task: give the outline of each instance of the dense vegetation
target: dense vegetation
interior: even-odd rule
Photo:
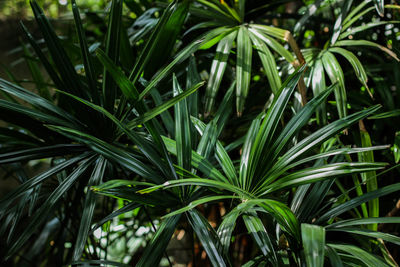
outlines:
[[[3,266],[174,266],[324,266],[398,266],[400,238],[398,193],[400,189],[398,163],[400,156],[399,96],[400,84],[398,19],[400,6],[383,0],[363,1],[320,0],[312,1],[201,0],[189,1],[113,0],[105,4],[105,12],[80,9],[78,0],[68,0],[73,29],[55,29],[36,0],[31,0],[30,5],[41,35],[35,36],[21,23],[25,36],[19,50],[32,75],[29,80],[20,80],[7,68],[8,77],[0,80],[0,161],[5,180],[14,179],[20,184],[0,200],[0,255]]]

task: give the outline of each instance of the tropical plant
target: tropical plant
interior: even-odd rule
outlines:
[[[399,114],[387,88],[376,94],[373,87],[393,86],[397,91],[400,85],[385,77],[383,64],[399,64],[384,60],[377,66],[364,65],[355,54],[343,47],[365,46],[379,48],[396,60],[397,38],[392,38],[392,50],[367,38],[345,40],[383,25],[393,25],[396,21],[380,21],[350,28],[356,22],[376,9],[380,15],[400,7],[396,5],[384,5],[383,1],[352,1],[309,1],[296,9],[306,12],[296,24],[285,20],[268,24],[270,16],[284,11],[292,1],[274,1],[264,4],[253,1],[175,1],[153,5],[152,1],[111,0],[106,21],[106,33],[89,36],[75,0],[70,3],[77,36],[65,40],[58,36],[36,1],[30,0],[31,6],[44,41],[37,40],[22,23],[29,44],[22,44],[22,51],[29,68],[35,88],[32,92],[10,74],[11,82],[0,78],[0,117],[4,124],[0,129],[0,165],[21,184],[0,200],[0,235],[4,241],[0,254],[5,264],[22,266],[39,265],[151,266],[172,265],[179,257],[171,257],[169,245],[181,231],[190,235],[189,242],[193,264],[220,266],[397,266],[396,259],[387,247],[387,243],[400,245],[400,238],[382,226],[400,223],[400,216],[383,217],[389,195],[400,190],[400,184],[393,179],[383,184],[377,177],[395,175],[399,153],[390,154],[388,143],[399,146],[393,139],[399,129],[391,128],[378,143],[374,132],[388,117],[396,119]],[[305,36],[307,22],[314,18],[336,22],[328,29],[323,46],[311,46],[299,36]],[[334,54],[341,54],[352,65],[349,69]],[[311,28],[315,33],[324,29],[322,24]],[[199,245],[208,261],[198,255]],[[367,74],[372,78],[373,86],[367,84]],[[34,164],[42,168],[32,175]],[[283,28],[293,28],[297,41],[289,31]],[[359,80],[364,91],[357,92]],[[326,86],[325,75],[333,84]],[[252,252],[244,254],[240,251],[251,248]],[[219,88],[225,89],[224,95],[218,94]],[[383,105],[385,111],[376,115]],[[39,62],[47,73],[42,73]]]

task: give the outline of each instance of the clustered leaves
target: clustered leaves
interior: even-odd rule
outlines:
[[[21,184],[0,200],[0,233],[5,245],[0,254],[6,264],[37,262],[45,265],[158,266],[164,258],[172,266],[173,257],[168,256],[167,246],[180,228],[193,235],[190,242],[201,246],[212,266],[397,266],[385,243],[400,244],[400,237],[382,230],[379,225],[400,223],[400,217],[384,217],[379,199],[400,190],[400,182],[380,186],[379,176],[391,171],[380,155],[389,151],[384,142],[375,142],[366,127],[369,121],[397,117],[400,113],[386,102],[377,102],[368,77],[373,77],[373,86],[379,86],[380,76],[363,64],[364,59],[351,50],[355,47],[368,47],[363,53],[372,54],[377,47],[386,61],[397,65],[398,58],[395,51],[359,35],[372,28],[398,23],[384,20],[359,24],[368,15],[399,9],[398,5],[384,5],[384,1],[314,1],[301,8],[306,11],[295,25],[274,21],[286,7],[279,0],[261,4],[257,1],[177,0],[154,7],[152,1],[111,0],[106,17],[107,29],[102,40],[93,39],[75,0],[71,0],[76,36],[66,40],[58,36],[36,0],[29,1],[45,46],[21,23],[29,45],[23,43],[22,48],[36,89],[32,92],[10,74],[10,81],[0,78],[0,117],[3,123],[0,129],[0,163]],[[315,17],[332,21],[322,45],[304,46],[301,39],[308,22]],[[253,251],[241,258],[233,245],[244,238]],[[113,245],[131,238],[138,243],[133,245],[127,241],[122,256],[112,252]],[[361,100],[352,98],[361,84],[348,82],[358,80],[368,93]],[[36,175],[26,170],[36,161],[45,166]],[[79,61],[74,60],[66,42],[79,49]],[[214,222],[208,215],[210,208],[222,215]],[[138,234],[147,226],[153,234]],[[125,231],[112,229],[115,222]],[[375,114],[383,106],[387,111]],[[199,259],[193,251],[193,263]],[[40,72],[39,61],[46,73]],[[398,151],[394,158],[397,164],[399,156]],[[325,15],[327,8],[334,14]],[[271,12],[276,18],[267,19]]]

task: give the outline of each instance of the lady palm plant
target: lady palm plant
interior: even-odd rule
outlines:
[[[48,219],[48,215],[58,218],[61,224],[70,225],[75,218],[63,215],[70,207],[71,201],[65,207],[58,205],[62,199],[68,200],[66,194],[73,196],[75,205],[83,202],[84,206],[78,228],[72,237],[75,244],[73,253],[67,257],[76,260],[80,258],[85,245],[96,203],[96,196],[90,192],[84,193],[87,187],[100,184],[106,176],[118,177],[130,170],[146,176],[155,182],[162,182],[167,177],[176,177],[170,158],[160,137],[160,126],[150,120],[167,108],[194,92],[201,84],[194,84],[192,88],[182,93],[151,110],[143,100],[144,95],[154,86],[155,79],[140,95],[135,86],[124,76],[125,80],[116,80],[121,83],[118,91],[112,75],[122,73],[119,69],[104,70],[100,83],[94,63],[95,58],[91,54],[84,34],[78,8],[73,0],[72,5],[85,72],[83,76],[77,74],[60,41],[36,1],[31,1],[31,6],[46,43],[53,65],[47,58],[37,43],[24,27],[31,46],[42,63],[57,89],[57,100],[47,99],[2,79],[0,88],[9,100],[1,100],[2,119],[14,127],[3,127],[4,150],[1,163],[6,164],[18,163],[20,167],[24,162],[37,159],[53,159],[48,170],[30,179],[24,178],[22,185],[1,200],[3,225],[2,233],[7,233],[7,246],[6,257],[15,254]],[[99,51],[99,57],[107,67],[112,66],[119,60],[119,52],[121,44],[119,34],[121,27],[122,1],[114,1],[110,11],[108,32],[105,42],[105,52]],[[135,65],[132,77],[142,70],[144,65],[149,66],[150,57],[145,49]],[[20,235],[15,235],[18,223],[25,214],[25,207],[29,208],[32,217]],[[58,184],[52,193],[41,194],[44,181],[55,176],[58,178]],[[135,140],[135,147],[126,147],[117,141],[123,131],[128,133],[127,137]],[[175,21],[171,16],[179,16],[174,2],[163,16],[164,21]],[[97,105],[102,112],[92,109],[78,101],[71,101],[68,96],[73,96]],[[145,124],[153,141],[146,140],[147,133],[135,126]],[[139,129],[136,133],[120,121],[131,121],[129,127]],[[17,99],[25,101],[29,106],[19,103]],[[160,73],[158,80],[162,79],[166,73]],[[159,33],[164,29],[160,21]],[[149,158],[154,165],[148,163]],[[148,40],[151,45],[154,40]]]
[[[178,186],[192,188],[194,195],[184,202],[191,201],[187,205],[163,217],[167,219],[175,218],[184,212],[188,213],[189,220],[211,260],[214,266],[226,266],[230,264],[226,254],[229,249],[232,233],[239,217],[242,217],[249,232],[254,238],[264,256],[263,260],[274,266],[282,265],[294,256],[298,264],[305,260],[300,255],[302,239],[298,219],[278,193],[285,189],[297,187],[301,185],[319,182],[354,173],[377,170],[384,167],[384,163],[368,162],[356,162],[350,163],[346,160],[318,166],[296,169],[303,164],[328,158],[332,156],[345,155],[386,148],[385,147],[353,148],[341,148],[314,155],[308,155],[312,149],[359,120],[376,111],[378,106],[351,115],[322,128],[290,148],[290,141],[308,121],[315,110],[325,99],[333,89],[332,87],[312,100],[295,116],[287,124],[279,133],[278,128],[280,119],[302,73],[301,68],[285,82],[278,96],[266,113],[262,113],[251,123],[242,148],[242,155],[237,169],[225,149],[217,139],[218,131],[213,120],[206,124],[193,117],[193,122],[202,136],[196,152],[191,152],[191,166],[207,176],[202,178],[187,169],[182,173],[187,178],[169,181],[161,185],[155,185],[147,189],[133,188],[125,188],[135,194],[158,194],[157,189],[173,189]],[[193,214],[197,214],[192,209],[198,205],[222,199],[233,199],[237,204],[224,218],[216,234],[204,219],[196,221]],[[143,185],[135,181],[117,181],[108,181],[95,189],[104,194],[117,197],[113,192],[123,184],[130,185]],[[261,220],[255,211],[267,213],[272,217],[281,231],[277,236],[272,236],[266,232]],[[177,156],[179,162],[180,155],[184,154],[180,140],[175,141],[165,137],[164,140],[169,151]],[[211,152],[205,154],[200,147],[205,137],[212,144]],[[287,238],[290,249],[279,251],[278,244],[282,237]],[[201,235],[204,228],[210,231],[209,235],[216,236],[213,241]],[[210,161],[213,153],[218,163],[215,167]],[[212,189],[200,194],[204,187]],[[399,190],[393,187],[388,193]],[[227,93],[232,95],[232,89]],[[186,127],[189,134],[190,127]],[[193,185],[200,186],[193,189]]]
[[[217,27],[213,30],[219,29],[220,33],[218,37],[210,41],[206,46],[209,46],[218,43],[215,56],[211,68],[206,94],[205,112],[210,113],[217,94],[224,74],[232,47],[236,44],[236,106],[238,115],[242,114],[249,89],[251,77],[253,47],[257,51],[269,83],[271,91],[276,94],[281,86],[282,81],[278,71],[274,56],[270,49],[271,49],[287,60],[287,62],[297,67],[304,63],[304,59],[292,35],[289,31],[275,27],[268,26],[263,24],[248,23],[246,6],[246,2],[242,1],[231,3],[231,6],[224,1],[198,1],[200,5],[192,10],[193,15],[202,18],[206,17],[208,20],[193,27],[188,31],[193,31],[199,28],[206,27]],[[277,40],[287,42],[290,46],[295,54],[297,59],[286,49]],[[299,88],[304,99],[306,99],[304,83],[300,81]],[[253,7],[255,10],[259,7]]]
[[[384,241],[400,244],[399,237],[377,231],[377,223],[399,223],[399,217],[379,218],[379,204],[376,199],[399,190],[399,184],[378,188],[376,173],[387,165],[374,160],[373,151],[388,148],[384,146],[373,146],[364,126],[360,148],[343,145],[341,133],[378,110],[379,104],[350,114],[339,112],[339,119],[315,130],[311,124],[314,114],[332,93],[343,92],[344,80],[336,84],[334,78],[342,72],[327,68],[333,61],[320,59],[334,85],[315,92],[315,96],[302,107],[289,110],[296,104],[292,101],[296,85],[301,89],[303,100],[307,97],[303,80],[306,69],[299,49],[289,31],[245,21],[247,8],[253,3],[214,1],[174,1],[167,6],[142,46],[134,48],[139,51],[136,61],[123,59],[132,53],[122,18],[123,0],[112,0],[108,19],[108,27],[104,43],[94,52],[86,37],[79,10],[74,0],[71,3],[84,71],[78,72],[64,47],[37,3],[33,0],[31,5],[45,42],[49,58],[26,28],[28,42],[50,77],[54,92],[38,82],[38,93],[33,93],[16,84],[0,79],[0,89],[6,98],[0,100],[1,119],[8,124],[1,128],[1,148],[0,163],[17,169],[34,160],[47,159],[47,169],[30,179],[22,170],[15,172],[21,184],[0,201],[1,233],[7,244],[2,256],[14,264],[41,259],[46,264],[73,264],[124,265],[107,258],[107,245],[97,244],[99,251],[106,251],[105,255],[98,252],[92,233],[104,224],[124,213],[142,211],[146,218],[141,223],[162,220],[152,227],[155,232],[140,254],[135,266],[157,266],[166,254],[167,247],[176,229],[185,225],[194,232],[213,266],[237,266],[231,244],[235,232],[243,220],[246,231],[258,248],[246,266],[322,266],[329,261],[332,266],[383,266],[396,264],[385,248]],[[226,139],[226,129],[233,119],[231,112],[235,102],[237,111],[241,115],[251,81],[252,49],[256,48],[274,97],[266,109],[253,116],[250,112],[246,119],[250,123],[243,137]],[[205,118],[200,115],[202,110],[199,99],[205,99],[205,114],[210,112],[228,62],[228,55],[236,44],[235,76],[216,112]],[[178,42],[187,15],[211,19],[190,29],[189,33],[204,27],[215,27],[192,39],[181,49]],[[217,44],[217,48],[204,94],[197,91],[203,84],[196,65],[201,61],[202,53]],[[227,212],[215,230],[197,206],[212,205],[216,201],[225,203]],[[269,47],[296,67],[284,82],[276,67],[275,58]],[[313,83],[325,74],[317,68],[318,59],[314,59],[308,79]],[[357,236],[354,242],[330,237],[331,231]],[[350,178],[357,196],[353,198],[344,186]],[[347,56],[361,72],[365,70],[355,56]],[[293,56],[276,38],[288,42],[298,59]],[[113,198],[128,204],[115,211]],[[353,21],[362,4],[349,13],[348,21]],[[342,195],[328,198],[338,187]],[[128,7],[135,9],[137,2],[125,1]],[[96,211],[99,207],[105,210],[101,219]],[[65,242],[71,243],[72,249],[63,249]],[[47,240],[53,240],[53,249],[46,245]],[[330,53],[331,46],[320,53]],[[28,244],[41,244],[32,249]],[[382,1],[376,1],[380,11]],[[206,11],[216,15],[210,18]],[[363,193],[362,184],[368,185]]]
[[[368,92],[371,97],[373,98],[368,86],[368,79],[367,74],[362,64],[356,55],[343,47],[350,48],[356,46],[367,46],[379,49],[385,52],[396,60],[399,61],[395,53],[383,46],[371,41],[365,40],[354,40],[354,35],[370,28],[391,23],[397,23],[397,21],[385,21],[371,22],[360,26],[352,27],[360,17],[367,14],[373,10],[374,6],[361,10],[368,5],[368,1],[364,1],[349,12],[352,5],[352,1],[347,1],[342,7],[340,15],[336,20],[332,33],[332,37],[324,46],[321,50],[313,48],[304,50],[303,53],[307,61],[313,66],[310,73],[310,82],[312,86],[312,90],[316,94],[325,90],[326,86],[325,75],[325,71],[332,83],[338,82],[339,86],[335,91],[335,96],[339,117],[344,117],[347,113],[347,96],[343,70],[334,54],[339,55],[345,58],[351,65],[358,79]],[[326,124],[326,113],[323,105],[318,117],[321,123]],[[388,4],[387,8],[393,7]]]

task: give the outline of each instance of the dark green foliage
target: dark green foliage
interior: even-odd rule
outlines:
[[[159,2],[148,1],[112,0],[97,24],[90,20],[90,14],[79,9],[79,1],[71,0],[75,36],[65,39],[59,37],[36,0],[30,0],[31,6],[44,43],[36,40],[22,24],[29,45],[23,43],[22,48],[35,87],[33,91],[23,88],[24,84],[0,79],[0,119],[0,165],[20,184],[0,200],[1,264],[20,266],[106,265],[113,266],[146,266],[171,265],[180,260],[168,247],[185,234],[193,252],[184,252],[199,266],[397,266],[385,243],[399,245],[400,239],[394,234],[399,228],[384,228],[389,224],[398,224],[400,220],[384,206],[400,188],[395,180],[399,158],[398,124],[399,106],[393,97],[400,87],[398,76],[386,72],[398,73],[398,34],[394,29],[389,43],[393,50],[383,46],[383,37],[371,38],[382,26],[395,27],[398,14],[390,21],[372,21],[376,9],[381,16],[400,7],[379,1],[307,1],[308,6],[298,1],[228,1],[210,0]],[[108,26],[103,34],[93,35],[90,29]],[[31,174],[34,163],[42,166],[39,172]],[[40,63],[47,74],[41,74]]]

